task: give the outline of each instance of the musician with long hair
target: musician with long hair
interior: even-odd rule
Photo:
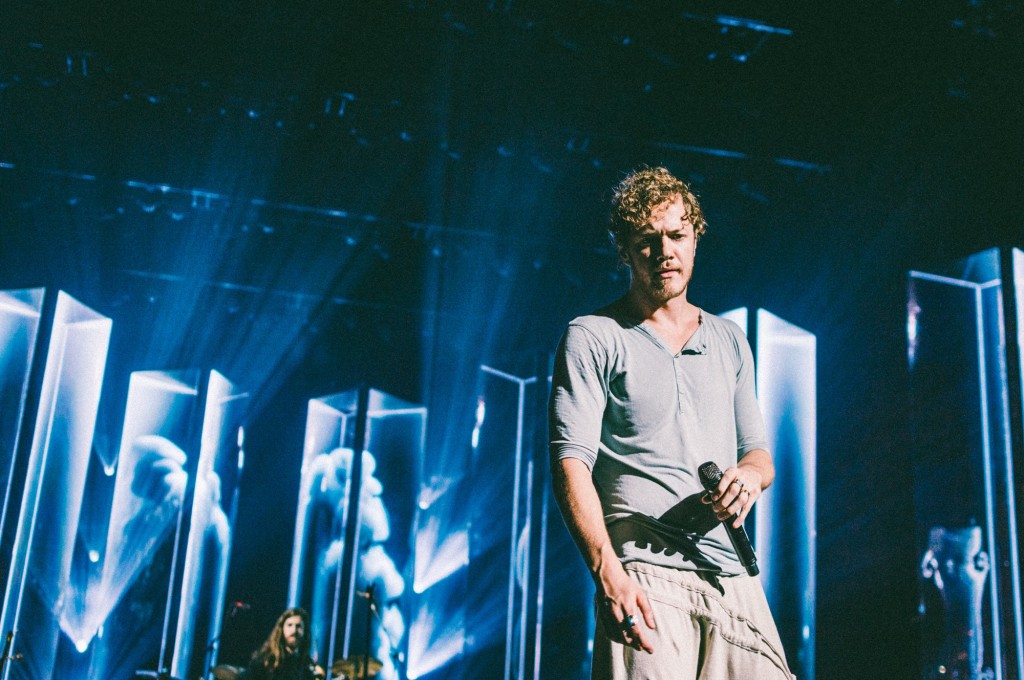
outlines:
[[[290,608],[279,616],[271,632],[259,650],[254,653],[244,676],[245,680],[315,680],[324,678],[326,674],[310,655],[311,641],[307,634],[309,627],[309,615],[303,608]]]

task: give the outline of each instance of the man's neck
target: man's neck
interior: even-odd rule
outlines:
[[[681,294],[662,303],[654,302],[635,288],[631,288],[628,293],[630,304],[643,320],[652,322],[658,325],[678,326],[693,322],[698,314],[698,307],[688,302],[685,289]]]
[[[646,300],[632,288],[630,294],[632,304],[643,319],[673,354],[680,353],[700,325],[700,309],[686,300],[685,291],[678,296],[658,305]]]

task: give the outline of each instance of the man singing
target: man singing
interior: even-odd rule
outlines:
[[[327,675],[310,656],[310,641],[306,635],[309,623],[309,617],[306,611],[300,608],[293,608],[285,611],[279,616],[270,634],[259,650],[254,655],[243,677],[247,680],[311,680],[323,678]]]
[[[627,176],[615,189],[609,230],[622,262],[630,268],[631,282],[627,294],[599,311],[571,321],[556,355],[550,407],[550,449],[556,501],[596,584],[597,629],[594,644],[593,679],[788,680],[792,677],[760,582],[743,571],[720,519],[739,527],[775,475],[754,390],[754,366],[748,342],[737,325],[701,310],[687,299],[697,243],[706,226],[700,206],[688,186],[664,168],[643,168]],[[713,460],[724,473],[715,495],[707,498],[698,475],[698,465]]]

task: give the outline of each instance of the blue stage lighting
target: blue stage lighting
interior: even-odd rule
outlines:
[[[60,619],[67,615],[65,608],[78,599],[70,596],[72,561],[92,441],[112,324],[111,320],[99,314],[62,292],[58,293],[29,459],[1,621],[0,630],[14,631],[27,661],[11,672],[16,677],[48,677],[55,661]]]
[[[1015,313],[1019,344],[1024,286],[1024,253],[1017,249],[1005,252],[992,248],[932,273],[910,271],[908,300],[917,322],[909,350],[913,396],[910,413],[915,452],[915,509],[921,580],[922,664],[928,670],[942,664],[948,672],[964,675],[988,674],[995,678],[1017,677],[1024,673],[1024,614],[1021,604],[1021,576],[1014,455],[1011,439],[1014,434],[1010,380],[1024,382],[1017,361],[1008,360],[1007,330]],[[947,487],[952,479],[960,481],[954,494],[935,494],[934,489]],[[957,631],[945,627],[951,620],[964,622]],[[1006,307],[1006,297],[1017,300],[1016,310]]]
[[[4,496],[0,513],[0,528],[5,527],[12,482],[12,475],[30,372],[42,309],[44,288],[22,290],[0,291],[0,349],[0,400],[5,404],[17,404],[16,408],[9,407],[0,410],[0,487]],[[0,571],[0,582],[6,582],[7,573]]]
[[[100,574],[94,582],[88,584],[81,609],[66,614],[61,621],[61,625],[80,651],[84,651],[176,525],[188,485],[187,454],[175,441],[185,442],[188,425],[197,396],[194,372],[171,373],[142,371],[133,373],[130,379],[106,542]]]
[[[742,308],[721,315],[738,324],[749,335],[755,356],[757,393],[777,473],[774,483],[756,504],[751,529],[761,568],[760,576],[792,668],[799,677],[814,680],[814,650],[816,561],[816,336],[764,310],[757,310],[753,328],[749,328],[748,309]]]
[[[414,680],[444,667],[462,655],[466,644],[465,631],[457,620],[454,626],[450,620],[447,625],[439,625],[432,608],[424,606],[420,609],[409,630],[409,646],[407,676],[410,680]]]
[[[420,594],[467,565],[469,560],[469,538],[466,530],[452,532],[442,537],[440,533],[441,521],[436,515],[430,517],[425,524],[419,526],[415,539],[416,559],[413,589],[415,593]]]
[[[243,440],[240,422],[246,414],[248,396],[219,373],[213,370],[209,375],[199,457],[192,494],[188,540],[181,580],[181,593],[170,675],[177,677],[193,677],[216,664],[218,644],[223,616],[233,532],[234,507],[236,503],[238,459],[241,455],[239,442]]]

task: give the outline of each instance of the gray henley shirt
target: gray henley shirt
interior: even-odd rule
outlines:
[[[636,561],[689,570],[703,570],[729,575],[743,572],[723,526],[700,500],[704,492],[696,471],[704,461],[714,461],[724,471],[753,449],[767,449],[763,420],[755,398],[753,361],[748,342],[737,324],[702,311],[698,328],[679,354],[673,354],[646,323],[630,318],[623,299],[595,313],[573,319],[563,337],[556,356],[549,408],[550,447],[552,462],[565,458],[578,458],[590,467],[612,543],[624,563]]]

